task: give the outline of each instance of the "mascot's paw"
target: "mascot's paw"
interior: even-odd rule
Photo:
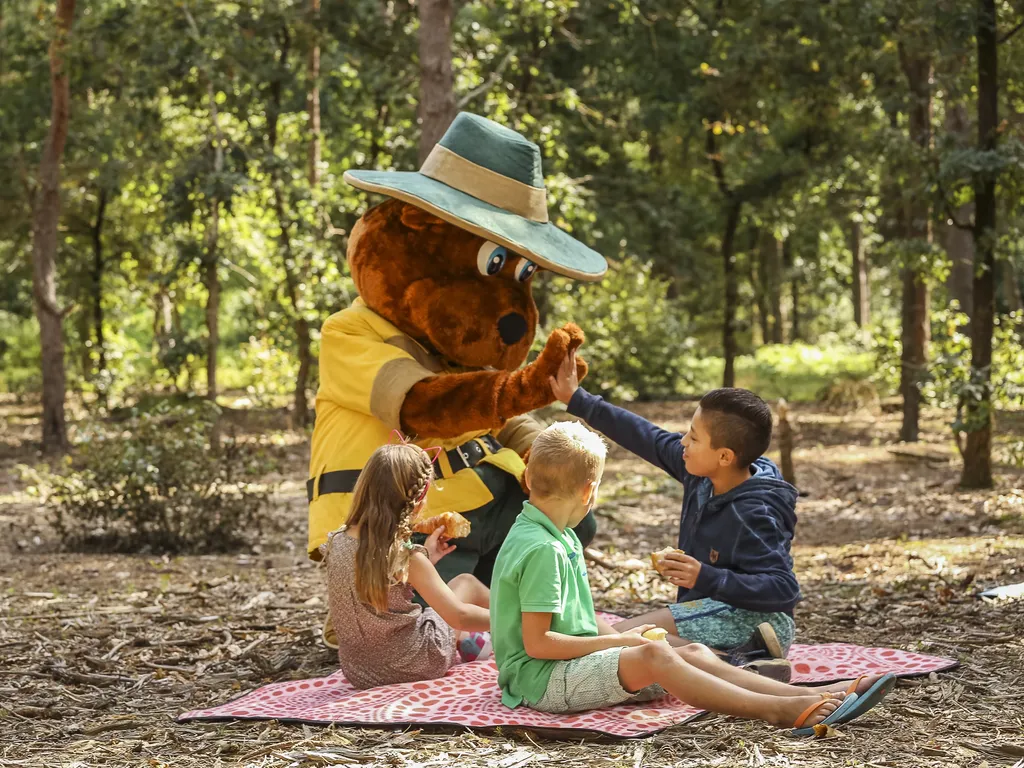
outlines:
[[[585,339],[583,331],[574,323],[569,323],[551,333],[542,351],[538,357],[530,366],[533,381],[547,385],[549,378],[557,375],[559,368],[567,355],[581,346]],[[577,357],[577,371],[582,361],[585,370],[587,364]]]
[[[581,357],[577,355],[576,359],[577,381],[582,382],[589,370],[588,363]]]

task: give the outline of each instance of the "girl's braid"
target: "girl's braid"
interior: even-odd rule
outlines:
[[[422,466],[421,471],[416,480],[406,494],[406,500],[402,510],[396,538],[393,544],[390,560],[394,565],[392,572],[393,577],[404,582],[407,569],[409,550],[406,546],[412,535],[412,512],[433,477],[433,466],[428,453],[424,451],[420,455]]]

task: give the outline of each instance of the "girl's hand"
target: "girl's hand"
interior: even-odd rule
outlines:
[[[443,537],[445,530],[445,526],[440,526],[430,534],[424,544],[431,564],[435,564],[442,558],[456,549],[449,539]]]

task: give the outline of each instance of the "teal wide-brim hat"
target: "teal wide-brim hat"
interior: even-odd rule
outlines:
[[[584,281],[598,281],[608,269],[603,257],[550,222],[539,147],[517,133],[488,119],[467,113],[460,113],[417,172],[369,171],[347,171],[343,178],[352,186],[405,201],[459,227],[504,247],[554,272]]]

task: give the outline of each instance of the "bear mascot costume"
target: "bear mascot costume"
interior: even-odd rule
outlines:
[[[471,534],[453,542],[458,548],[436,564],[446,582],[459,573],[472,573],[489,585],[493,562],[526,497],[521,485],[527,451],[542,426],[528,414],[555,401],[549,382],[568,353],[583,342],[583,332],[572,323],[553,332],[536,360],[522,368],[535,336],[538,314],[531,292],[532,279],[539,268],[582,280],[599,280],[607,269],[605,259],[550,223],[539,148],[514,131],[480,117],[461,112],[417,172],[348,171],[343,177],[352,186],[392,198],[363,215],[351,232],[346,256],[360,298],[325,322],[321,335],[320,374],[307,494],[309,502],[309,556],[319,560],[319,548],[348,518],[356,478],[368,457],[398,430],[422,448],[440,446],[424,515],[455,510],[471,521]],[[592,511],[575,530],[585,545],[594,537],[596,526]],[[327,621],[323,636],[330,646],[333,629]],[[586,374],[586,363],[577,356],[579,378]]]

